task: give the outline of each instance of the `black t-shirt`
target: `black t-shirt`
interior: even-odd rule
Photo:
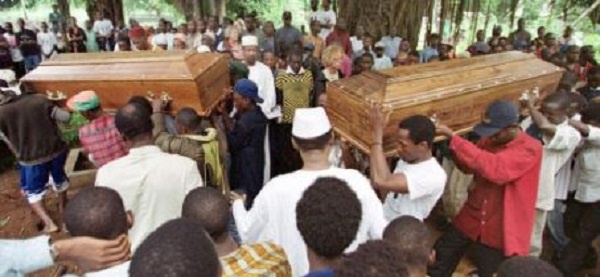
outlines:
[[[40,48],[38,44],[37,43],[37,37],[36,33],[31,30],[27,29],[25,29],[20,32],[16,33],[17,40],[19,41],[20,48],[23,55],[23,56],[40,55]]]

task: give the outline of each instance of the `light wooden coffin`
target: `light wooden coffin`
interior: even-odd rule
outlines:
[[[83,90],[93,90],[100,95],[102,107],[106,110],[115,110],[126,104],[130,97],[134,95],[148,96],[148,91],[159,97],[165,91],[172,99],[172,107],[174,111],[184,107],[191,107],[200,112],[205,111],[213,106],[217,102],[225,87],[230,86],[228,68],[229,59],[226,55],[216,54],[201,54],[181,51],[157,52],[144,51],[142,52],[133,52],[62,54],[42,63],[39,67],[25,76],[22,81],[31,85],[35,92],[44,94],[48,91],[54,92],[59,91],[63,92],[69,97]]]
[[[516,104],[524,91],[538,87],[541,95],[554,92],[563,73],[561,69],[551,64],[538,59],[533,55],[516,52],[505,53],[466,59],[395,68],[389,70],[368,72],[354,77],[327,84],[327,111],[336,132],[347,139],[361,150],[368,154],[372,140],[372,131],[369,118],[370,114],[368,103],[371,100],[382,103],[392,111],[389,124],[386,128],[383,143],[386,154],[392,156],[395,152],[395,136],[399,122],[409,116],[418,114],[434,117],[439,121],[462,133],[470,131],[474,125],[480,122],[487,106],[492,102],[499,99],[513,100]]]

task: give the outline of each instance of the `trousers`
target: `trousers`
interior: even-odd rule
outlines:
[[[592,242],[600,233],[600,201],[593,203],[588,203],[582,204],[582,215],[574,235],[569,242],[561,258],[558,263],[558,267],[565,276],[572,276],[582,265],[585,257]]]

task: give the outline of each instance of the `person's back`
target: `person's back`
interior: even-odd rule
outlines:
[[[544,261],[538,258],[532,257],[513,257],[503,262],[500,266],[496,274],[497,277],[527,277],[534,276],[555,277],[559,277],[563,276],[558,270],[551,265]]]
[[[178,217],[181,212],[181,205],[186,194],[195,187],[202,186],[202,181],[195,162],[188,158],[162,152],[158,147],[152,145],[152,123],[149,114],[135,104],[129,104],[120,110],[115,119],[115,123],[119,131],[131,145],[128,155],[105,165],[97,172],[96,185],[115,189],[123,199],[126,209],[131,211],[137,216],[137,224],[130,231],[133,249],[137,248],[145,237],[164,222]]]
[[[20,96],[15,96],[12,101],[6,103],[0,104],[0,132],[2,135],[2,139],[6,141],[18,160],[23,163],[28,164],[35,164],[47,161],[53,158],[67,149],[67,145],[62,139],[57,125],[55,119],[60,113],[57,107],[44,96],[40,95],[25,94]],[[63,120],[68,120],[68,113]]]
[[[64,217],[65,226],[72,237],[91,237],[104,240],[113,240],[126,233],[128,229],[133,223],[133,218],[131,214],[126,212],[122,200],[116,191],[108,188],[94,187],[83,188],[66,206]],[[128,276],[129,261],[102,270],[94,272],[86,272],[85,277],[124,277]]]

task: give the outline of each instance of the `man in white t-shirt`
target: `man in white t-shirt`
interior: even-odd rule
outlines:
[[[567,93],[560,92],[548,95],[543,101],[540,112],[535,108],[536,96],[530,93],[527,96],[523,101],[526,103],[530,113],[532,121],[538,131],[544,145],[543,152],[539,186],[536,208],[536,214],[531,242],[530,253],[531,256],[539,256],[542,251],[542,238],[543,232],[546,222],[547,212],[554,210],[554,203],[556,196],[556,191],[566,191],[569,183],[563,182],[557,183],[566,187],[564,188],[555,188],[555,176],[559,171],[573,155],[575,149],[581,140],[581,136],[578,131],[568,124],[568,110],[570,106],[571,100]],[[532,134],[531,128],[527,128],[527,133]]]
[[[375,46],[375,56],[374,61],[373,70],[382,70],[392,68],[393,66],[392,62],[390,57],[389,57],[384,54],[385,48],[385,44],[381,42],[378,42]]]
[[[54,53],[57,41],[55,34],[53,32],[49,32],[47,23],[43,22],[41,25],[42,31],[37,34],[37,41],[41,48],[44,60],[50,58],[52,55]]]
[[[330,0],[322,0],[322,7],[323,9],[319,11],[313,12],[311,16],[311,20],[318,20],[321,24],[321,31],[320,36],[324,41],[333,29],[337,22],[336,13],[330,9]],[[318,5],[318,0],[312,0],[311,5],[313,7]]]
[[[93,31],[96,33],[99,47],[101,51],[110,51],[110,44],[109,40],[112,39],[112,33],[114,28],[113,24],[110,19],[108,19],[106,15],[102,16],[101,12],[97,12],[95,16],[95,21],[93,27]]]
[[[270,241],[283,247],[289,259],[293,272],[293,276],[303,276],[309,272],[309,265],[306,247],[296,225],[296,205],[300,200],[305,190],[309,187],[320,177],[334,177],[344,181],[356,194],[361,203],[362,211],[362,219],[355,239],[345,252],[356,250],[358,245],[368,240],[381,238],[383,230],[388,222],[384,219],[382,206],[371,186],[369,180],[355,170],[335,168],[330,166],[328,159],[333,141],[332,129],[324,108],[313,108],[297,109],[294,117],[292,131],[292,139],[294,147],[300,152],[304,164],[302,169],[289,174],[280,175],[267,183],[256,198],[250,211],[245,210],[243,199],[236,199],[232,206],[234,218],[243,242],[248,243]]]
[[[354,57],[355,57],[359,56],[359,52],[364,49],[363,40],[363,36],[365,33],[364,27],[361,25],[357,25],[354,34],[354,36],[350,37],[350,39],[352,46],[352,52]]]
[[[384,129],[387,123],[380,104],[374,104],[371,111],[371,120],[373,128],[373,141],[371,147],[371,174],[375,187],[387,194],[384,205],[385,218],[390,221],[400,216],[409,215],[421,220],[427,217],[443,193],[447,178],[445,171],[432,155],[432,146],[436,131],[435,125],[428,117],[417,115],[406,118],[399,125],[399,130],[396,137],[400,159],[393,173],[389,169],[382,144]]]

